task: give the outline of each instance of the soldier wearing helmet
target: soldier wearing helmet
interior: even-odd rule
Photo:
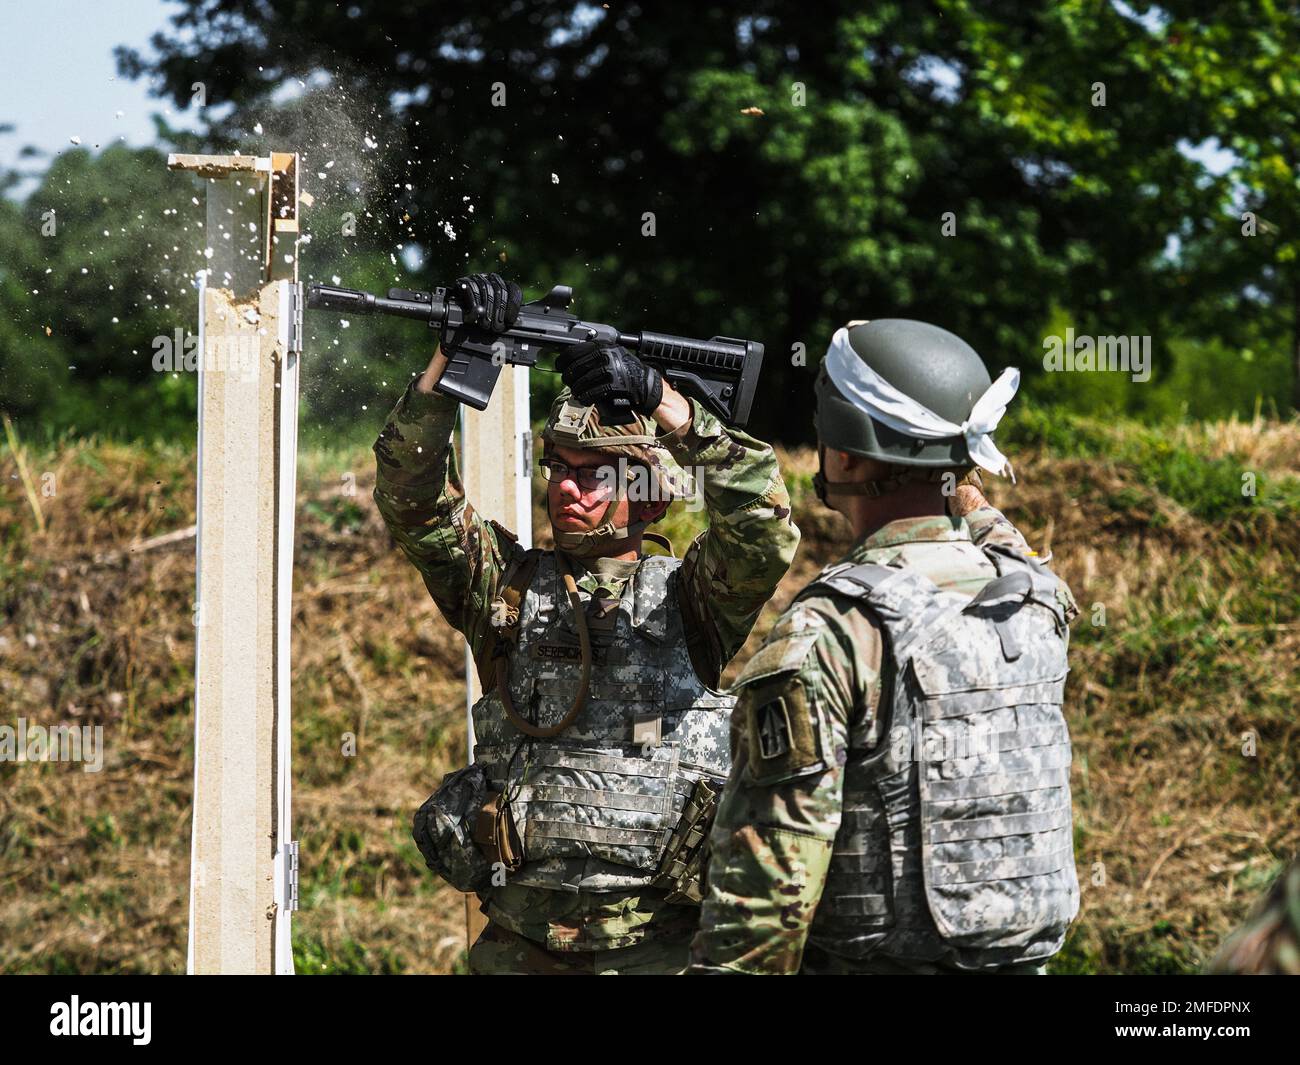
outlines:
[[[736,681],[733,764],[711,835],[705,893],[692,973],[1036,973],[1061,944],[1079,903],[1072,849],[1068,735],[1061,711],[1069,620],[1078,612],[1068,591],[980,492],[974,471],[1010,472],[991,435],[1019,383],[1013,369],[993,383],[973,348],[945,329],[907,319],[852,323],[835,334],[816,379],[819,499],[848,519],[858,540],[795,599]]]
[[[697,921],[701,851],[730,759],[727,731],[733,699],[718,689],[721,675],[789,566],[798,542],[786,490],[771,446],[724,424],[621,347],[572,348],[557,362],[566,383],[546,422],[542,462],[556,550],[524,550],[509,530],[478,515],[464,496],[450,439],[457,413],[456,401],[431,391],[447,362],[440,352],[397,404],[377,443],[376,503],[393,536],[420,573],[444,617],[467,638],[485,692],[474,707],[474,763],[449,775],[415,817],[414,836],[430,868],[460,890],[477,892],[489,922],[468,957],[472,973],[677,973],[684,970]],[[681,557],[643,554],[644,540],[666,541],[647,528],[693,488],[702,494],[710,523]],[[462,307],[485,328],[508,329],[521,304],[519,289],[495,275],[476,275],[459,283]],[[633,413],[630,425],[601,425],[596,401]],[[682,470],[698,472],[697,487]]]

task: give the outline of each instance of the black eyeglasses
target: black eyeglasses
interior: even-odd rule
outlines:
[[[543,477],[549,482],[559,482],[572,477],[585,492],[604,487],[613,487],[616,479],[616,467],[608,464],[581,466],[571,466],[555,458],[545,457],[539,463]]]

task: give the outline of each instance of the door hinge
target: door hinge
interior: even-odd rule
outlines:
[[[288,304],[286,310],[286,340],[285,349],[286,353],[301,354],[303,339],[303,284],[290,282],[288,286]]]
[[[283,909],[287,912],[299,910],[299,843],[295,839],[282,848],[284,898],[282,902]]]

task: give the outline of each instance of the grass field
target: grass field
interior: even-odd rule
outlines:
[[[1177,973],[1195,971],[1300,843],[1300,735],[1295,712],[1300,640],[1300,424],[1254,421],[1155,429],[1069,417],[1027,407],[999,438],[1018,466],[1019,485],[995,482],[989,493],[1070,583],[1084,612],[1074,625],[1068,707],[1073,732],[1076,842],[1084,904],[1055,972]],[[185,960],[192,755],[193,539],[131,552],[129,546],[194,523],[194,450],[180,445],[131,445],[75,439],[48,449],[0,450],[0,721],[104,725],[107,754],[97,775],[68,764],[0,764],[0,972],[180,972]],[[463,643],[440,618],[416,573],[392,547],[370,499],[374,463],[366,449],[306,452],[301,459],[294,620],[294,819],[302,853],[302,911],[294,917],[299,972],[449,972],[464,964],[462,899],[428,874],[409,836],[410,815],[446,772],[463,761]],[[819,507],[810,490],[816,455],[803,450],[782,455],[803,540],[796,563],[725,679],[731,679],[798,588],[849,545],[847,523]],[[680,553],[698,516],[682,513],[665,523]],[[358,737],[355,757],[342,755],[346,732]]]

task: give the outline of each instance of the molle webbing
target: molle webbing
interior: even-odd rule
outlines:
[[[599,597],[577,588],[582,607],[575,613],[561,580],[562,562],[554,552],[542,552],[514,614],[507,609],[499,660],[506,664],[496,690],[485,694],[474,707],[475,759],[484,767],[491,788],[507,794],[523,850],[523,866],[510,883],[554,890],[632,891],[653,886],[687,900],[697,894],[698,854],[709,827],[695,815],[712,816],[701,786],[719,791],[729,768],[729,714],[735,699],[709,687],[693,669],[678,589],[681,561],[670,556],[643,556],[618,597]],[[590,644],[597,655],[584,707],[561,734],[543,737],[523,736],[508,717],[501,695],[505,690],[518,713],[537,723],[558,722],[568,709],[581,675],[576,625],[584,618],[591,623]],[[523,583],[519,573],[511,572],[506,585]]]
[[[811,933],[813,941],[850,956],[937,960],[976,970],[1041,959],[1058,950],[1079,903],[1073,857],[1069,782],[1070,744],[1061,706],[1065,677],[1065,621],[1052,574],[1010,549],[986,547],[983,552],[999,573],[972,598],[943,591],[917,571],[871,564],[845,564],[829,569],[800,596],[833,593],[852,598],[870,609],[884,630],[887,655],[880,718],[890,724],[889,734],[870,750],[851,747],[846,772],[843,821],[834,845],[826,889]]]

